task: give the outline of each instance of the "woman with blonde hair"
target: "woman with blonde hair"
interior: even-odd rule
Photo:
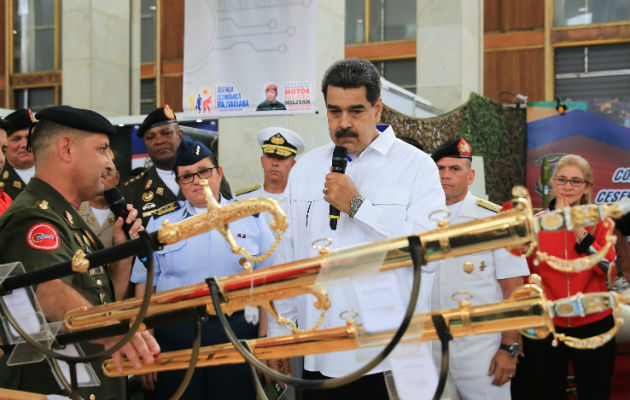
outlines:
[[[572,364],[579,399],[609,399],[615,355],[615,344],[614,340],[594,350],[570,348],[561,343],[556,347],[551,346],[551,338],[541,341],[524,339],[524,356],[517,368],[517,372],[512,385],[512,399],[566,399],[568,364]],[[547,262],[534,262],[533,258],[528,259],[530,271],[541,276],[544,291],[549,301],[582,293],[607,291],[606,280],[609,265],[614,262],[616,255],[612,246],[601,261],[590,269],[575,273],[562,272],[552,268]],[[550,202],[549,209],[560,209],[564,207],[590,203],[593,184],[593,173],[588,161],[578,155],[569,154],[561,158],[556,165],[551,182],[555,198]],[[539,234],[539,250],[561,259],[576,259],[599,251],[606,245],[606,236],[612,233],[613,224],[608,221],[602,221],[593,226],[575,228],[570,231],[547,232]],[[579,338],[591,337],[606,332],[615,325],[611,309],[581,317],[555,317],[554,322],[556,332]]]

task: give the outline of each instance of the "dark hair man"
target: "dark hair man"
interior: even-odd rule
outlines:
[[[518,357],[522,340],[517,330],[500,333],[465,337],[453,340],[450,345],[450,365],[457,366],[449,370],[447,385],[452,397],[458,399],[510,399],[510,381],[515,374]],[[497,302],[509,297],[515,288],[523,283],[523,276],[529,276],[529,270],[525,259],[511,254],[504,248],[460,257],[450,258],[440,261],[441,266],[435,273],[431,305],[433,310],[457,308],[459,303],[451,297],[453,293],[466,290],[471,292],[475,295],[470,299],[471,305],[479,305]],[[475,170],[471,168],[472,148],[463,138],[457,138],[444,144],[431,155],[437,165],[450,214],[448,218],[449,224],[457,224],[495,215],[500,208],[497,204],[475,197],[468,189],[474,180]],[[437,342],[434,351],[437,358],[441,347]]]
[[[8,129],[6,130],[8,143],[6,153],[6,162],[0,176],[0,182],[2,182],[4,191],[13,199],[22,191],[35,172],[33,153],[28,148],[27,140],[29,127],[32,121],[32,115],[30,109],[21,109],[13,112],[6,116],[5,120],[8,124]]]
[[[213,230],[192,237],[164,248],[154,254],[155,277],[153,289],[158,292],[200,282],[211,276],[220,277],[244,272],[240,262],[241,256],[234,254],[230,246],[217,230]],[[178,183],[186,199],[181,209],[169,212],[156,212],[147,227],[148,231],[157,230],[165,219],[175,223],[192,216],[207,211],[207,202],[200,181],[205,178],[215,199],[223,205],[231,202],[220,195],[219,191],[223,170],[213,153],[202,143],[184,136],[177,150],[174,166]],[[246,364],[197,369],[184,395],[186,399],[255,399],[255,392]],[[274,238],[265,221],[257,215],[239,219],[229,224],[238,245],[245,247],[254,257],[262,254],[274,243]],[[155,336],[164,351],[170,351],[190,348],[193,338],[193,323],[183,323],[155,329]],[[184,371],[171,371],[162,373],[144,375],[140,379],[144,387],[154,391],[154,399],[170,399],[184,377]],[[230,323],[240,339],[255,338],[258,334],[258,326],[253,323],[258,318],[258,309],[247,307],[245,311],[236,312],[229,317]],[[215,316],[202,323],[202,346],[217,344],[227,341]],[[130,280],[137,284],[136,293],[139,297],[145,291],[146,268],[137,261]],[[271,265],[271,258],[253,265],[254,269]],[[251,312],[253,319],[247,319]]]
[[[57,106],[44,109],[37,113],[38,122],[30,136],[35,162],[36,173],[22,192],[0,219],[0,241],[2,248],[0,263],[21,261],[28,272],[71,259],[77,250],[87,253],[104,247],[75,210],[82,201],[88,200],[103,192],[106,172],[113,164],[108,154],[110,136],[115,135],[115,128],[102,116],[92,111],[65,106]],[[37,285],[35,293],[48,321],[62,321],[65,313],[72,309],[120,300],[128,288],[132,257],[109,264]],[[4,356],[0,361],[0,387],[30,391],[46,394],[62,393],[47,362],[8,367]],[[159,353],[159,346],[148,332],[137,333],[121,350],[113,354],[114,361],[120,368],[123,354],[139,368],[142,363],[153,363],[153,354]],[[112,379],[105,377],[98,361],[93,366],[101,382],[101,387],[88,387],[78,390],[83,398],[112,399],[125,398],[125,378]],[[87,354],[102,350],[102,346],[111,347],[119,338],[108,338],[97,342],[101,344],[85,343],[80,345]],[[131,225],[130,236],[135,237],[142,228],[135,209],[128,205],[129,215],[126,222]],[[123,220],[119,217],[114,226],[114,243],[120,243],[127,239],[122,229]]]
[[[110,247],[113,243],[113,231],[116,218],[112,211],[111,211],[103,193],[99,193],[97,196],[87,201],[82,202],[80,206],[77,210],[78,214],[82,217],[88,226],[99,238],[105,247]],[[105,190],[118,186],[120,178],[120,173],[113,164],[113,168],[108,167],[106,171],[105,182]],[[108,152],[113,163],[114,159],[114,153],[108,148]]]
[[[121,190],[125,199],[139,210],[144,226],[148,221],[150,216],[162,207],[175,209],[179,208],[178,200],[184,200],[183,196],[179,191],[172,169],[175,153],[183,135],[173,111],[167,104],[162,107],[156,109],[149,113],[138,130],[137,135],[143,139],[149,156],[153,165],[138,175],[130,179],[122,185]]]
[[[266,99],[258,105],[256,111],[267,111],[282,110],[286,110],[285,105],[277,100],[278,88],[276,84],[270,84],[265,88],[265,93]]]
[[[288,200],[287,214],[291,222],[277,251],[279,263],[316,256],[318,252],[310,245],[315,240],[330,236],[332,250],[391,237],[397,237],[434,228],[435,224],[429,220],[429,213],[444,208],[444,196],[437,169],[429,156],[396,138],[391,126],[380,132],[377,128],[383,106],[380,94],[380,77],[378,71],[370,62],[359,59],[345,59],[334,64],[327,70],[322,82],[331,142],[307,153],[298,160],[292,171],[287,188]],[[367,375],[352,384],[337,389],[304,392],[305,399],[371,398],[388,398],[382,372],[388,369],[387,363],[382,363]],[[304,362],[304,378],[339,377],[357,369],[364,364],[356,360],[356,352],[343,352],[306,356]],[[302,296],[275,303],[290,318],[297,318],[299,328],[306,329],[313,326],[321,314]],[[354,287],[337,286],[327,288],[331,301],[331,307],[327,312],[322,324],[326,328],[341,326],[345,322],[338,317],[342,311],[356,307],[347,300],[344,290],[354,291]],[[348,152],[348,163],[344,174],[330,171],[334,146],[344,146]],[[391,289],[407,298],[411,287],[411,269],[385,272],[401,278],[402,285]],[[432,273],[423,273],[422,305],[416,312],[427,311]],[[336,231],[329,228],[329,208],[330,204],[341,212]],[[270,319],[269,334],[273,336],[287,332]],[[269,364],[276,368],[288,365],[287,360],[278,360]],[[430,362],[430,350],[423,357]]]

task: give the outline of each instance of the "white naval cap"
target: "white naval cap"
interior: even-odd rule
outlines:
[[[280,157],[296,156],[305,150],[305,146],[304,142],[298,134],[286,128],[280,127],[268,127],[258,132],[257,136],[257,140],[262,149],[264,154],[273,154]]]

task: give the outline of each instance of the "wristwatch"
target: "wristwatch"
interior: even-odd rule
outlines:
[[[520,347],[519,343],[515,342],[509,345],[508,345],[501,343],[499,347],[500,350],[503,350],[508,352],[511,357],[515,358],[519,356],[521,351],[521,347]]]
[[[363,203],[365,199],[362,195],[359,194],[359,195],[353,198],[350,203],[349,218],[353,218]]]

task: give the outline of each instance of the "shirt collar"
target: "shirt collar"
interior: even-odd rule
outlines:
[[[387,125],[382,132],[379,128],[379,132],[377,137],[372,141],[364,151],[364,152],[369,149],[372,149],[383,155],[386,155],[394,143],[396,138],[393,129],[391,125]],[[330,141],[328,146],[331,154],[335,146],[334,142]],[[378,127],[381,128],[383,127],[381,126]]]
[[[373,149],[382,155],[386,155],[393,144],[396,138],[392,126],[387,126],[385,130],[379,133],[379,135],[372,141],[368,147]]]

